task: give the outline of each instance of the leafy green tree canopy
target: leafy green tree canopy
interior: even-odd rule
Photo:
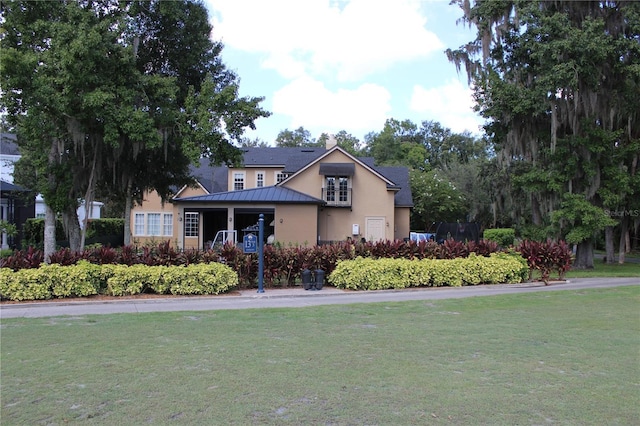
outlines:
[[[3,36],[0,41],[3,57],[0,70],[0,80],[4,93],[1,101],[9,122],[18,133],[21,152],[33,171],[29,186],[41,192],[52,213],[62,212],[72,248],[80,248],[75,232],[79,229],[75,209],[80,199],[91,200],[97,191],[104,197],[127,199],[127,207],[146,190],[155,190],[166,199],[174,186],[190,182],[189,164],[206,156],[216,163],[235,162],[239,154],[235,146],[246,127],[253,128],[255,119],[270,115],[259,106],[263,98],[239,97],[237,75],[226,69],[219,56],[223,45],[210,39],[211,28],[206,9],[201,3],[184,0],[167,2],[153,1],[82,0],[49,2],[15,1],[2,3]]]
[[[312,137],[310,132],[301,126],[293,131],[288,129],[280,131],[276,138],[276,146],[281,147],[316,147],[322,145]]]
[[[624,184],[634,181],[640,150],[640,41],[640,3],[633,1],[596,1],[588,2],[566,1],[493,0],[479,1],[455,0],[463,12],[462,22],[477,29],[477,38],[456,50],[447,50],[447,56],[460,68],[464,66],[470,81],[474,84],[478,110],[487,120],[486,132],[492,137],[498,159],[506,166],[517,161],[530,165],[518,179],[521,187],[528,193],[531,219],[538,226],[563,202],[565,193],[580,195],[593,206],[600,209],[612,200],[609,179],[619,178],[618,170],[632,178],[620,180]],[[592,238],[587,238],[578,243],[577,266],[590,266],[592,262]],[[620,188],[618,202],[627,206],[636,190],[627,186]],[[599,231],[599,225],[591,228],[592,235]]]

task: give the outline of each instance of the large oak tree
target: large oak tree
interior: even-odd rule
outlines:
[[[474,86],[478,110],[489,121],[485,129],[493,139],[498,158],[503,166],[521,172],[513,179],[529,196],[530,221],[535,225],[551,225],[560,236],[577,245],[576,267],[593,267],[593,235],[617,223],[606,211],[634,211],[640,189],[638,163],[640,149],[640,3],[633,1],[593,1],[457,0],[463,11],[462,23],[477,28],[477,38],[459,49],[447,51],[449,59],[465,69]],[[625,234],[630,217],[621,217],[619,225]]]
[[[173,188],[191,182],[187,166],[205,156],[217,163],[235,161],[239,157],[233,143],[239,141],[245,128],[254,126],[255,119],[270,115],[259,107],[262,98],[239,97],[238,79],[220,60],[221,44],[210,39],[212,29],[204,6],[199,2],[185,0],[168,2],[154,1],[83,0],[47,2],[17,1],[2,2],[3,33],[0,44],[3,54],[0,75],[3,90],[2,105],[19,136],[18,140],[23,158],[33,172],[28,186],[42,193],[46,203],[45,254],[52,253],[55,243],[52,231],[56,213],[61,213],[72,249],[81,249],[83,240],[76,213],[79,200],[84,199],[89,204],[98,190],[100,196],[122,199],[127,207],[125,219],[133,202],[139,200],[145,190],[157,190],[165,200]],[[130,235],[125,230],[125,242]]]

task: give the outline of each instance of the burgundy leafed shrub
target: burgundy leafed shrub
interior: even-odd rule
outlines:
[[[541,280],[546,284],[549,282],[551,271],[557,271],[559,279],[563,279],[566,272],[571,268],[572,260],[572,253],[570,248],[564,241],[556,242],[550,241],[542,242],[525,240],[520,243],[516,249],[528,262],[530,270],[530,280],[534,271],[538,270],[541,276]]]
[[[464,258],[468,257],[469,251],[466,243],[452,239],[446,239],[442,245],[441,258],[448,259],[460,258],[460,257]]]
[[[83,258],[82,253],[72,251],[68,248],[63,248],[55,252],[50,255],[49,259],[51,264],[58,264],[62,266],[66,266],[73,265]]]
[[[38,268],[44,260],[44,256],[43,252],[32,247],[30,247],[26,250],[17,251],[9,257],[0,260],[0,267],[12,268],[15,272],[21,269]]]
[[[474,241],[469,241],[467,244],[467,248],[469,253],[474,253],[480,256],[489,257],[491,253],[495,253],[499,251],[498,243],[494,241],[488,240],[483,239],[478,241],[478,244]]]
[[[102,246],[97,248],[91,249],[86,250],[87,254],[86,259],[90,262],[96,264],[113,264],[117,262],[118,254],[115,248]]]
[[[118,255],[116,259],[116,263],[131,266],[131,265],[139,263],[138,258],[135,247],[131,245],[121,247],[118,251]]]

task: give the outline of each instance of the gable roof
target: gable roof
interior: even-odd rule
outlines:
[[[269,187],[256,188],[234,191],[228,191],[215,193],[204,195],[173,199],[177,202],[207,202],[230,203],[265,203],[288,204],[316,204],[320,205],[325,204],[324,200],[319,199],[289,188],[276,186],[267,186]]]
[[[336,151],[340,151],[354,162],[360,164],[364,168],[368,170],[386,182],[387,185],[390,189],[396,186],[393,182],[378,172],[375,168],[370,166],[360,159],[355,157],[337,145],[327,150],[324,150],[324,153],[308,163],[294,173],[286,179],[277,184],[282,185],[294,177],[331,154]]]

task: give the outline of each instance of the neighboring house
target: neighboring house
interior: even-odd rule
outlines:
[[[21,247],[22,231],[23,226],[27,219],[34,217],[35,210],[33,202],[27,203],[23,194],[29,191],[0,179],[0,219],[16,226],[18,233],[14,236],[10,236],[3,232],[0,235],[0,249],[12,249]]]
[[[199,183],[195,188],[185,187],[178,190],[170,202],[163,205],[156,192],[146,193],[142,204],[133,209],[130,217],[133,241],[139,244],[169,240],[177,248],[206,248],[220,231],[230,231],[237,243],[243,238],[243,230],[257,224],[259,215],[264,214],[264,237],[283,244],[311,245],[350,239],[389,240],[408,238],[410,229],[410,211],[413,206],[408,171],[406,167],[375,167],[372,158],[357,158],[335,145],[324,148],[244,148],[244,167],[237,168],[202,166],[191,170]]]
[[[9,183],[13,183],[13,175],[14,165],[21,156],[16,143],[16,137],[14,134],[6,133],[0,133],[0,180]]]
[[[14,163],[21,157],[17,147],[15,135],[7,133],[0,133],[0,219],[16,225],[19,232],[16,236],[11,237],[5,233],[0,234],[0,249],[17,248],[21,246],[21,232],[24,222],[29,218],[34,217],[34,202],[26,203],[23,194],[29,192],[25,189],[13,184],[13,175]]]
[[[0,133],[0,180],[7,184],[13,185],[13,174],[15,163],[20,159],[21,155],[19,151],[15,134],[9,133]],[[37,195],[35,201],[35,211],[34,208],[34,203],[28,203],[28,216],[21,222],[15,222],[21,230],[22,223],[28,218],[44,218],[45,214],[45,204],[41,195]],[[98,201],[94,201],[91,205],[89,211],[89,219],[97,219],[101,218],[101,208],[104,204]],[[85,212],[85,204],[82,200],[80,206],[77,211],[81,228],[84,224]],[[3,206],[7,206],[3,195]],[[26,190],[16,186],[16,188],[20,188],[20,193]],[[16,200],[16,191],[13,197]],[[17,219],[21,215],[15,215]]]
[[[35,218],[45,218],[46,205],[42,196],[38,194],[35,201]],[[89,215],[88,218],[91,219],[101,219],[101,208],[103,207],[104,203],[97,201],[93,201],[90,205]],[[84,199],[82,200],[77,210],[78,219],[81,229],[84,225],[85,213],[86,212]]]

